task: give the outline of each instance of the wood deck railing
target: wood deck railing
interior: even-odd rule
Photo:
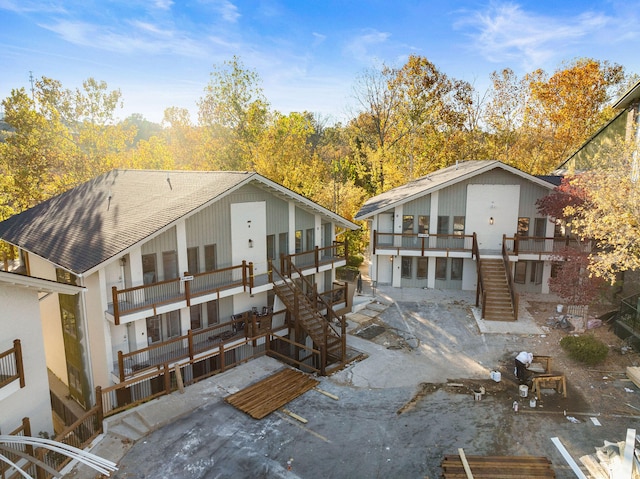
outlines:
[[[313,250],[287,255],[281,255],[280,260],[280,271],[284,274],[290,276],[288,265],[293,265],[302,270],[315,269],[317,272],[321,266],[334,263],[348,258],[348,243],[346,242],[335,242],[330,246],[320,248],[316,246]]]
[[[508,254],[513,255],[527,254],[546,255],[553,255],[560,252],[566,248],[571,248],[586,253],[590,253],[594,251],[594,242],[589,240],[581,240],[570,236],[560,237],[536,237],[517,235],[512,237],[504,237],[503,243],[505,244]]]
[[[461,251],[471,253],[473,248],[474,235],[440,234],[419,234],[397,233],[384,233],[374,230],[373,233],[373,244],[372,251],[374,255],[378,249],[387,250],[394,250],[396,255],[400,255],[404,251],[420,251],[422,256],[431,251]]]
[[[17,379],[19,380],[20,388],[25,388],[25,381],[24,368],[22,354],[21,343],[19,339],[15,339],[13,343],[14,347],[4,352],[0,353],[0,388],[5,386]]]
[[[510,262],[508,252],[506,248],[506,238],[503,234],[502,249],[502,256],[503,262],[505,269],[508,287],[510,294],[511,301],[514,315],[514,320],[518,320],[519,299],[519,295],[515,291],[513,276],[511,272]]]
[[[243,261],[241,265],[195,274],[185,273],[183,278],[177,278],[150,284],[142,285],[119,290],[116,286],[112,287],[112,305],[115,324],[120,325],[120,316],[147,309],[155,309],[159,306],[179,301],[186,301],[188,307],[192,298],[238,287],[242,287],[249,292],[253,287],[253,264]]]

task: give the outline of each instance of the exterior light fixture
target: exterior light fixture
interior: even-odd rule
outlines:
[[[248,241],[248,246],[249,248],[253,248],[253,241],[254,240],[250,239]]]
[[[493,225],[494,223],[494,218],[492,217],[490,217],[489,222],[490,225]]]

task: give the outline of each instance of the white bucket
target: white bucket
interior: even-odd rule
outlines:
[[[526,385],[520,385],[519,388],[519,396],[525,398],[528,396],[528,386]]]
[[[497,371],[491,371],[490,374],[491,379],[495,381],[496,382],[500,382],[501,380],[501,372]]]
[[[536,406],[536,398],[535,396],[530,399],[529,404],[530,408],[535,408]]]
[[[563,309],[563,305],[562,304],[558,304],[557,307],[557,313],[562,313]]]

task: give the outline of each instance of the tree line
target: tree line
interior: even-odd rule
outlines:
[[[137,113],[121,121],[116,116],[124,100],[119,90],[110,90],[107,84],[89,77],[80,88],[67,89],[58,81],[44,76],[36,81],[31,92],[20,87],[2,101],[5,129],[0,132],[0,221],[113,168],[213,170],[253,170],[351,220],[366,198],[462,160],[496,159],[531,174],[549,174],[615,113],[608,104],[638,78],[627,73],[621,65],[585,58],[565,63],[552,73],[536,70],[520,77],[508,68],[491,74],[491,87],[485,92],[477,91],[472,84],[447,76],[425,57],[413,55],[400,68],[386,65],[366,70],[353,83],[354,112],[346,123],[329,124],[327,119],[307,111],[285,114],[272,109],[261,87],[261,78],[236,57],[214,68],[197,106],[197,122],[185,108],[167,107],[161,124],[153,124]]]

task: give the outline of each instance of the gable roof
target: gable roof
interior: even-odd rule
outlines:
[[[125,250],[168,229],[180,219],[190,215],[250,182],[257,182],[274,193],[295,201],[302,207],[321,212],[345,228],[354,229],[358,226],[309,200],[253,172],[113,170],[29,209],[0,223],[0,238],[78,275],[92,271],[111,258],[122,255]]]
[[[408,202],[414,199],[434,192],[496,168],[500,168],[546,188],[553,189],[553,184],[540,178],[530,175],[496,160],[474,160],[459,163],[436,171],[371,198],[366,201],[355,217],[356,220],[363,220],[388,209]]]

